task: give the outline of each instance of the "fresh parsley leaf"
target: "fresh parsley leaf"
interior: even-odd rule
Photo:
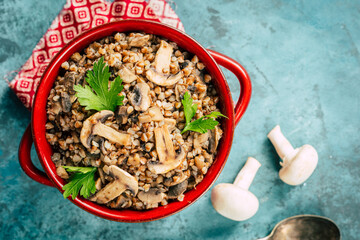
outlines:
[[[110,84],[110,89],[109,86],[109,81],[110,75],[109,68],[104,62],[104,58],[102,57],[94,64],[93,69],[88,71],[85,79],[88,84],[83,87],[80,85],[75,85],[74,89],[77,93],[76,95],[81,105],[86,107],[85,110],[91,110],[91,109],[99,111],[104,110],[108,110],[115,111],[116,107],[123,104],[124,96],[119,96],[119,93],[123,90],[122,80],[118,75]]]
[[[190,95],[188,91],[184,94],[182,101],[182,103],[184,107],[184,112],[186,123],[186,125],[190,123],[191,119],[195,116],[197,109],[197,104],[193,104],[193,100]]]
[[[63,186],[64,193],[63,194],[64,198],[66,198],[70,196],[71,195],[74,200],[79,193],[79,191],[81,196],[88,198],[90,195],[95,193],[96,189],[94,178],[95,173],[97,169],[96,167],[81,167],[63,166],[64,169],[69,172],[73,172],[73,174],[70,178],[70,180],[67,184]]]
[[[219,112],[213,112],[198,119],[191,122],[191,119],[195,116],[197,108],[197,104],[193,104],[193,101],[189,93],[190,92],[186,92],[183,97],[182,102],[184,109],[184,113],[186,122],[185,127],[182,131],[181,133],[183,134],[187,131],[192,131],[202,133],[206,133],[208,130],[216,128],[214,127],[220,123],[214,119],[220,117],[227,117]]]
[[[205,120],[203,116],[202,118],[200,118],[191,122],[190,124],[186,125],[182,132],[183,133],[187,131],[192,131],[201,133],[205,133],[210,129],[214,129],[216,125],[218,125],[219,122],[211,118]]]
[[[213,112],[209,114],[204,116],[204,117],[208,118],[212,118],[223,117],[227,118],[227,117],[219,112],[215,112],[217,111]]]
[[[62,166],[63,168],[69,172],[74,172],[87,173],[93,171],[94,167],[83,167],[67,166]]]

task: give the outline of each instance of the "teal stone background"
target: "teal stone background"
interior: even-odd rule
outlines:
[[[247,70],[252,79],[253,95],[247,111],[237,127],[231,153],[224,169],[216,183],[232,182],[249,155],[257,158],[262,165],[250,189],[259,199],[260,207],[256,215],[246,222],[235,222],[224,218],[216,213],[210,203],[210,191],[194,204],[178,214],[155,222],[135,224],[113,222],[96,217],[82,210],[63,198],[58,190],[38,184],[27,177],[22,171],[18,163],[17,150],[22,135],[30,120],[30,114],[11,91],[5,81],[0,81],[0,239],[228,239],[252,240],[266,236],[278,221],[297,214],[317,214],[331,218],[339,225],[344,240],[360,238],[360,139],[359,135],[360,119],[360,2],[352,0],[341,1],[325,0],[311,1],[261,0],[176,0],[176,11],[184,23],[186,31],[203,45],[225,54],[239,61]],[[34,47],[64,4],[65,0],[0,0],[0,76],[18,68],[26,61]],[[308,143],[313,145],[319,152],[319,164],[314,173],[304,185],[293,187],[285,184],[278,179],[279,160],[266,135],[276,124],[280,124],[284,133],[295,147]],[[224,71],[235,100],[240,90],[236,79],[231,73]],[[36,154],[32,156],[37,161]]]

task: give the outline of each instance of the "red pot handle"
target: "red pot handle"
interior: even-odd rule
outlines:
[[[252,88],[250,78],[245,69],[237,62],[233,59],[229,57],[215,51],[208,49],[208,51],[215,60],[216,62],[229,70],[238,78],[240,85],[241,89],[239,98],[237,102],[234,110],[235,112],[235,124],[236,126],[245,112],[250,100]]]
[[[20,143],[19,150],[18,155],[19,153],[19,161],[21,166],[23,170],[29,177],[38,182],[45,185],[53,187],[55,186],[53,184],[45,173],[37,168],[32,162],[30,154],[33,141],[31,130],[31,126],[30,123],[24,134]]]

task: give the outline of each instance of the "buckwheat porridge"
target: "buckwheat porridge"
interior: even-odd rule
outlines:
[[[91,201],[113,208],[130,208],[140,210],[167,205],[169,201],[183,201],[185,192],[196,187],[202,180],[215,159],[218,143],[222,135],[221,125],[214,118],[223,116],[217,106],[219,99],[211,77],[206,71],[204,64],[199,61],[198,57],[180,49],[176,44],[156,36],[140,33],[118,33],[91,44],[82,52],[75,52],[68,61],[64,62],[48,98],[47,110],[46,137],[53,150],[52,160],[56,166],[56,173],[68,183],[64,188],[66,197],[70,195],[74,198],[78,193]]]

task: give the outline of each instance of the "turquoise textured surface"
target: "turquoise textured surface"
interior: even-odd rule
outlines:
[[[82,210],[63,198],[58,190],[35,183],[22,172],[17,159],[17,149],[22,135],[30,120],[30,114],[6,85],[6,81],[0,81],[0,239],[228,239],[252,240],[266,236],[278,221],[297,214],[317,214],[331,218],[339,225],[344,240],[359,239],[360,233],[360,79],[360,2],[351,0],[288,1],[282,0],[265,1],[255,0],[176,0],[176,11],[184,24],[186,31],[203,45],[225,54],[239,61],[246,68],[252,79],[253,95],[248,109],[236,129],[232,150],[225,167],[216,183],[232,182],[249,155],[257,158],[262,165],[250,189],[260,200],[260,208],[256,215],[246,222],[235,222],[224,218],[216,213],[210,203],[210,191],[194,204],[178,214],[155,222],[136,224],[111,222],[94,216]],[[23,0],[9,1],[1,0],[0,8],[0,76],[18,68],[26,61],[37,42],[44,33],[65,2],[54,0]],[[295,187],[288,186],[278,179],[279,160],[266,135],[276,124],[280,124],[284,133],[295,147],[308,143],[313,145],[319,152],[319,164],[314,173],[305,184]],[[240,89],[236,79],[230,72],[225,72],[235,101]],[[35,152],[32,157],[38,162]]]

